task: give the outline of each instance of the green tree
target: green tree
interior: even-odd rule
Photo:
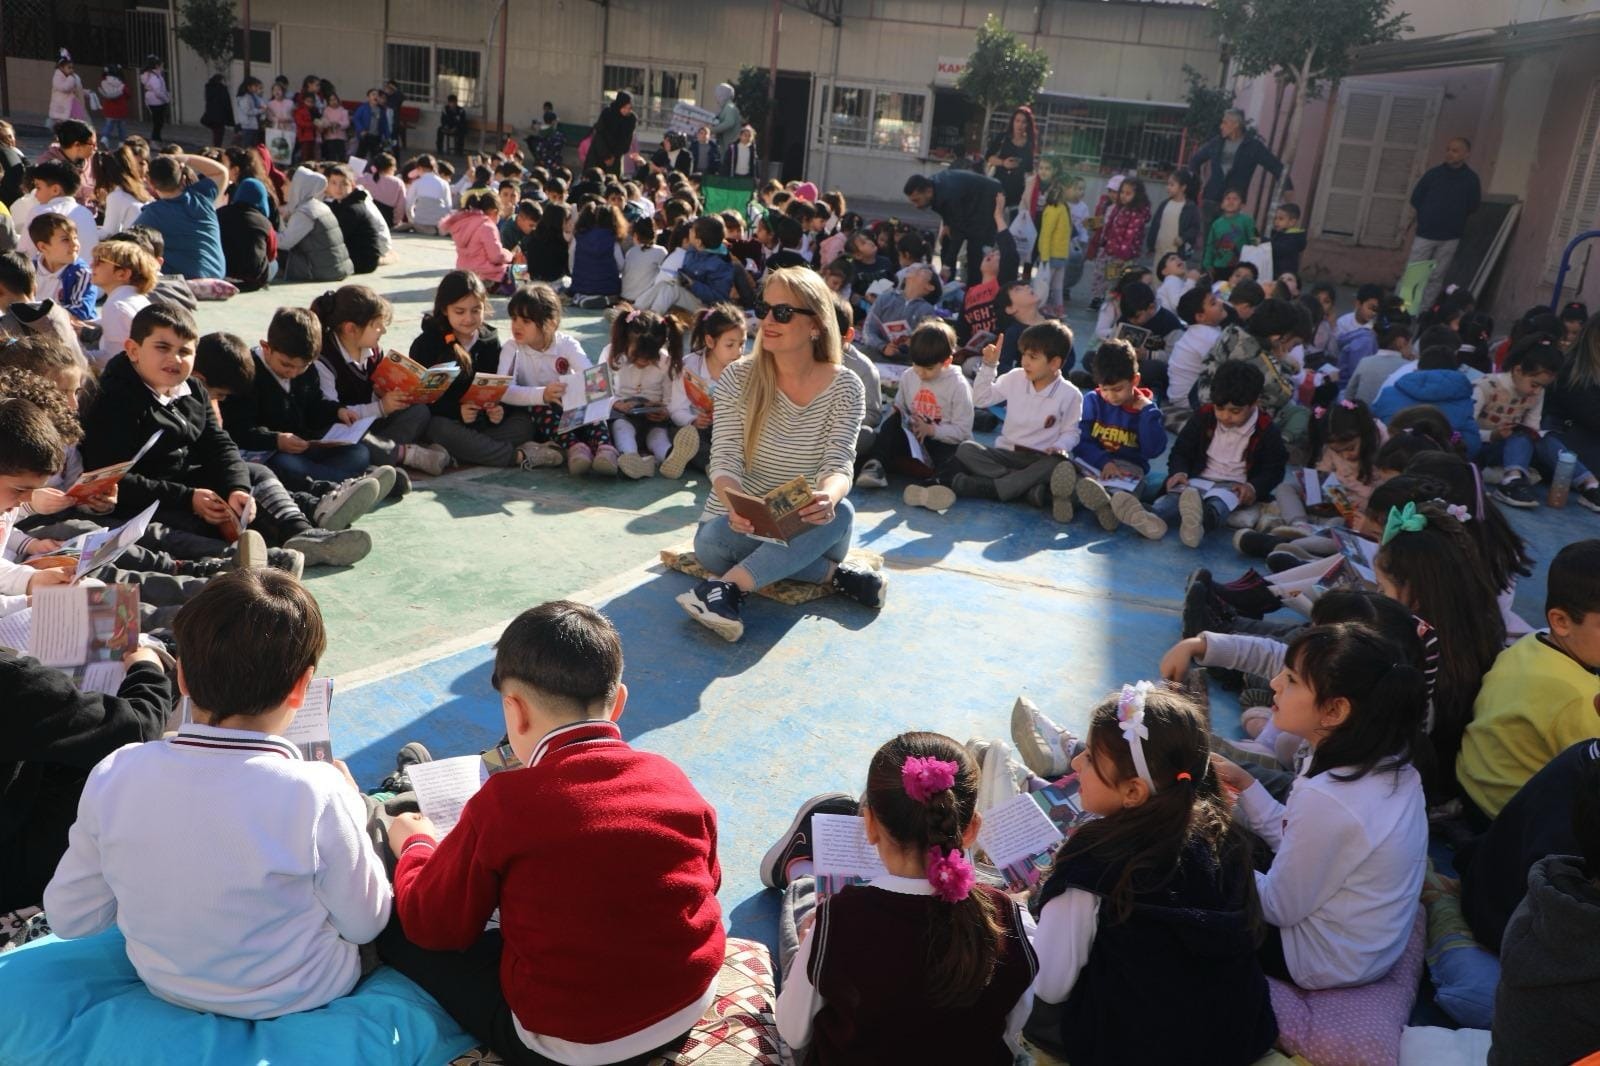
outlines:
[[[974,101],[985,108],[983,136],[987,136],[992,116],[997,110],[1022,105],[1034,99],[1050,72],[1048,55],[1020,40],[991,13],[977,33],[975,46],[958,81],[958,88]]]
[[[1188,105],[1183,121],[1184,127],[1196,144],[1200,143],[1214,135],[1225,112],[1234,106],[1235,98],[1233,92],[1225,88],[1210,86],[1201,72],[1186,64],[1183,69],[1187,84],[1185,99]]]
[[[767,68],[747,65],[741,67],[733,83],[735,90],[735,103],[744,121],[757,131],[764,131],[769,108],[769,77]]]
[[[1292,107],[1281,157],[1286,167],[1292,163],[1297,150],[1306,100],[1320,97],[1328,85],[1336,83],[1348,74],[1358,49],[1396,39],[1410,27],[1405,14],[1393,12],[1393,0],[1212,0],[1218,31],[1233,59],[1235,72],[1243,77],[1273,76],[1281,85],[1294,88]]]
[[[192,50],[214,71],[226,71],[234,56],[235,36],[239,29],[233,0],[182,0],[176,32],[178,39]]]

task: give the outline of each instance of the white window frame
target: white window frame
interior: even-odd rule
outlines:
[[[1400,246],[1414,214],[1409,205],[1410,191],[1430,164],[1428,149],[1432,142],[1444,93],[1442,87],[1361,81],[1345,83],[1340,89],[1318,178],[1317,199],[1308,233],[1314,238],[1353,247],[1396,248]],[[1361,192],[1361,203],[1352,234],[1324,233],[1324,220],[1331,194],[1348,103],[1353,93],[1376,94],[1384,97],[1378,128],[1386,133],[1394,99],[1400,96],[1426,98],[1428,110],[1418,148],[1406,181],[1406,202],[1402,207],[1399,226],[1393,235],[1379,238],[1363,232],[1366,227],[1380,169],[1384,140],[1373,141],[1376,148],[1369,159]]]
[[[1585,199],[1593,198],[1600,204],[1600,78],[1590,84],[1586,102],[1552,222],[1544,270],[1544,283],[1553,285],[1559,272],[1561,257],[1566,245],[1577,234],[1600,227],[1600,207],[1585,217],[1583,206]],[[1569,285],[1574,274],[1569,272]]]
[[[876,83],[852,80],[828,81],[820,79],[814,89],[812,112],[814,119],[813,143],[816,148],[839,154],[909,159],[925,159],[929,148],[933,107],[933,89],[927,85],[896,83]],[[875,143],[876,103],[881,92],[921,97],[923,101],[923,113],[917,148],[913,151],[882,147]],[[866,102],[866,144],[830,143],[829,136],[832,131],[831,114],[826,108],[829,96],[834,88],[863,91],[868,94]]]
[[[479,57],[479,72],[474,98],[463,105],[470,111],[482,111],[484,104],[484,90],[488,82],[485,50],[480,42],[435,41],[391,34],[384,38],[383,77],[385,81],[393,75],[388,69],[387,48],[390,44],[429,49],[429,79],[427,97],[406,94],[406,103],[420,107],[442,109],[449,93],[439,94],[439,74],[438,53],[440,49],[474,53]],[[408,81],[404,84],[415,84]]]
[[[666,71],[681,75],[690,73],[696,78],[697,96],[691,105],[707,110],[716,110],[708,105],[707,78],[705,68],[696,64],[667,60],[656,60],[607,54],[600,63],[601,106],[609,105],[614,96],[613,92],[604,88],[606,67],[612,66],[637,68],[643,71],[643,93],[635,93],[635,113],[638,117],[638,125],[641,129],[664,130],[670,125],[673,111],[671,107],[654,110],[649,102],[652,98],[650,90],[657,72]],[[675,98],[674,103],[683,98]]]

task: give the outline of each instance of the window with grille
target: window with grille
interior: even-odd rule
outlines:
[[[395,82],[410,103],[426,106],[443,106],[448,96],[456,95],[461,106],[471,109],[480,105],[480,89],[482,81],[482,52],[476,49],[398,41],[388,41],[385,50],[385,77]]]
[[[605,63],[602,78],[602,92],[605,102],[609,103],[619,91],[627,91],[633,96],[635,111],[641,127],[661,129],[669,125],[676,105],[681,103],[704,107],[700,100],[701,72],[697,70],[643,63]]]
[[[1106,174],[1134,170],[1145,180],[1162,180],[1178,167],[1184,143],[1181,108],[1084,100],[1070,97],[1044,95],[1033,104],[1041,155],[1057,159],[1068,169]],[[983,148],[1008,130],[1012,112],[1002,108],[992,116]]]
[[[924,152],[928,92],[882,89],[863,86],[826,85],[821,88],[819,119],[816,132],[816,143],[844,147],[870,149],[921,156]]]
[[[1409,195],[1426,165],[1426,148],[1431,142],[1441,96],[1439,91],[1401,89],[1363,83],[1350,83],[1340,94],[1332,127],[1333,133],[1323,164],[1311,229],[1316,236],[1365,247],[1398,248],[1409,223]]]
[[[252,27],[250,35],[250,62],[254,65],[269,67],[273,64],[272,49],[272,30]],[[235,28],[233,35],[233,59],[240,62],[245,58],[244,33],[243,28]]]
[[[1566,179],[1560,190],[1557,211],[1547,251],[1545,281],[1554,284],[1563,251],[1574,236],[1587,230],[1600,228],[1600,154],[1597,150],[1597,140],[1600,136],[1600,80],[1590,85],[1581,124],[1578,128]]]

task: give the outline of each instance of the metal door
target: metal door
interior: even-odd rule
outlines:
[[[143,100],[143,92],[138,83],[138,74],[147,56],[154,55],[162,58],[167,85],[172,101],[168,121],[173,124],[180,120],[180,95],[177,83],[177,73],[173,60],[172,37],[166,10],[138,8],[126,11],[126,39],[127,71],[131,94],[137,102],[140,119],[148,119]]]

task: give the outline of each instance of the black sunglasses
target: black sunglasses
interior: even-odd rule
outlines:
[[[815,318],[817,313],[807,308],[785,304],[768,304],[759,300],[752,306],[757,320],[764,320],[770,314],[781,324],[789,324],[796,313],[802,314]]]

